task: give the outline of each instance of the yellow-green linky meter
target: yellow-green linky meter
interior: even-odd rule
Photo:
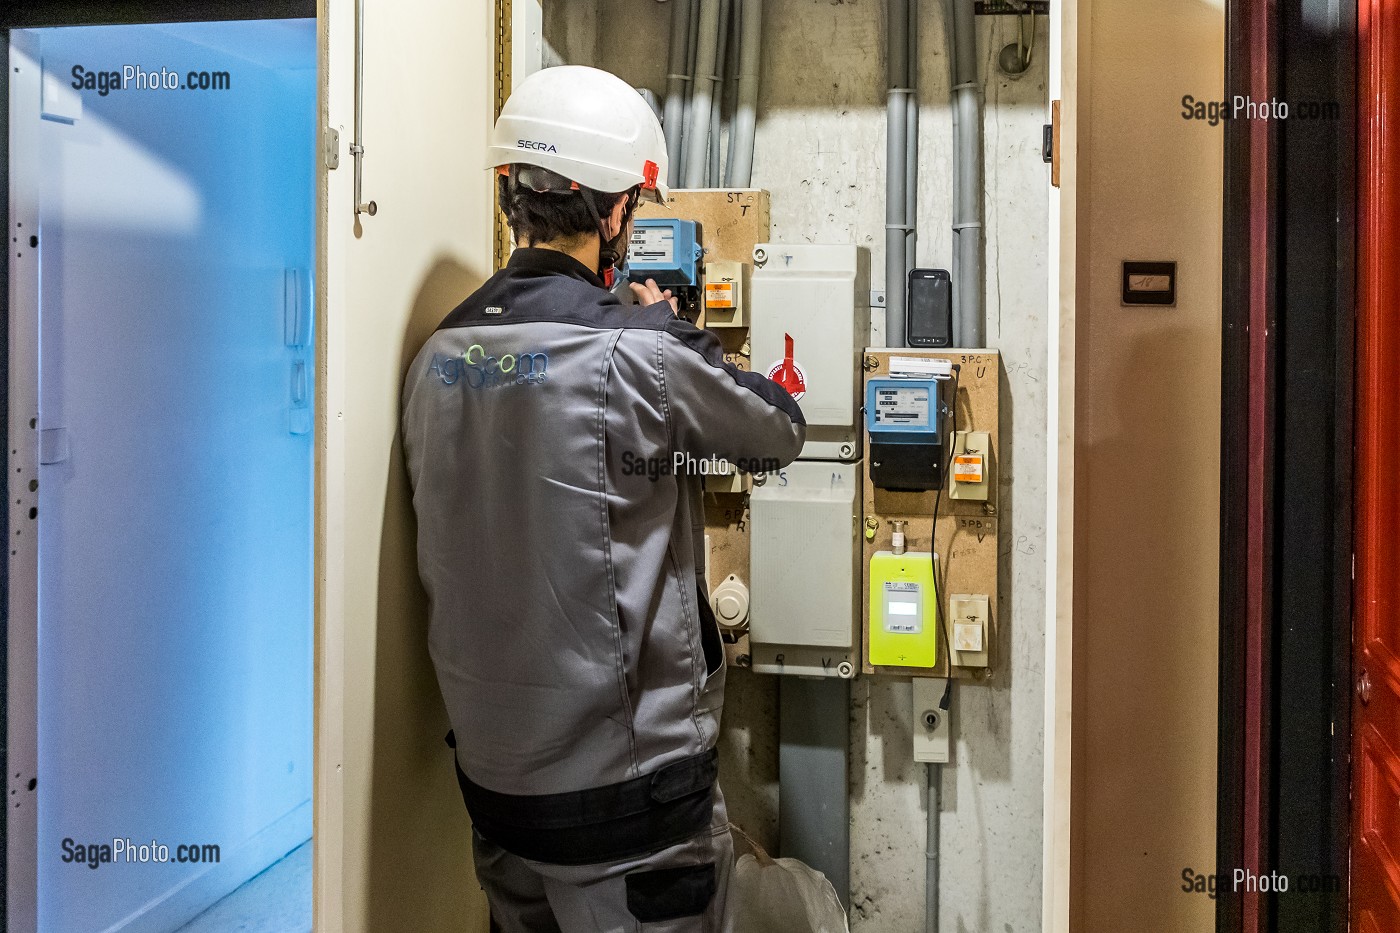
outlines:
[[[870,564],[869,655],[871,665],[928,668],[934,668],[937,663],[938,602],[934,572],[933,555],[927,552],[903,551],[901,533],[897,533],[896,551],[879,551],[872,556]]]

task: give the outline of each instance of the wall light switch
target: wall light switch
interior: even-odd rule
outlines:
[[[1154,262],[1124,261],[1122,265],[1122,295],[1121,300],[1124,305],[1146,305],[1169,306],[1176,304],[1176,262]]]

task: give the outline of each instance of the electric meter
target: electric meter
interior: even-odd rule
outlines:
[[[875,487],[891,490],[925,491],[938,488],[942,484],[945,458],[943,435],[944,404],[940,387],[942,381],[934,378],[877,378],[867,382],[865,420],[870,442],[870,476]]]
[[[665,218],[636,218],[633,223],[626,264],[628,281],[640,283],[652,278],[661,289],[670,289],[677,300],[679,313],[693,322],[699,315],[702,299],[701,258],[703,254],[701,226],[694,221]]]

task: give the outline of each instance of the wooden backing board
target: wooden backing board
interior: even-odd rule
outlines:
[[[731,190],[718,189],[672,189],[664,207],[644,201],[637,210],[638,217],[659,217],[699,221],[705,261],[727,260],[752,264],[754,247],[770,239],[770,203],[768,191],[757,189]],[[712,589],[732,573],[748,586],[750,582],[749,498],[747,492],[715,492],[708,488],[704,496],[706,532],[710,540],[710,566],[708,584]],[[745,327],[712,329],[724,348],[726,359],[742,370],[750,370],[749,329]],[[740,633],[725,631],[726,658],[731,665],[750,666],[747,629]]]
[[[749,499],[747,493],[713,493],[708,491],[704,494],[705,530],[710,546],[710,569],[707,584],[712,590],[732,573],[748,587],[750,583],[749,569],[750,565]],[[750,666],[749,642],[746,624],[740,632],[722,630],[728,664],[744,667]]]
[[[770,233],[770,201],[768,191],[760,189],[671,189],[665,206],[643,201],[637,206],[637,216],[644,218],[666,218],[699,221],[706,260],[726,260],[753,263],[753,246],[768,241]]]
[[[936,492],[893,492],[873,487],[867,468],[863,482],[863,543],[861,616],[863,672],[909,676],[948,677],[947,631],[952,631],[947,615],[950,594],[985,594],[988,598],[990,613],[987,634],[988,668],[953,668],[952,678],[984,680],[1002,661],[998,630],[997,595],[999,551],[996,512],[999,453],[999,354],[994,351],[977,352],[867,349],[865,380],[888,375],[888,360],[891,355],[945,358],[959,366],[956,411],[957,430],[989,431],[992,444],[989,501],[952,500],[945,485],[939,505],[934,553],[938,554],[937,577],[941,627],[938,634],[939,665],[934,669],[871,665],[868,651],[870,560],[875,552],[892,549],[892,519],[907,520],[907,548],[912,551],[928,551]]]

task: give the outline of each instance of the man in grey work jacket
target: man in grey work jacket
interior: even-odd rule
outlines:
[[[665,201],[666,145],[655,116],[640,96],[619,79],[594,69],[564,66],[532,74],[513,94],[493,131],[489,158],[517,244],[507,266],[447,316],[411,365],[404,392],[403,436],[418,520],[418,566],[431,602],[430,650],[453,729],[458,780],[472,821],[475,868],[502,931],[658,931],[692,933],[729,931],[726,890],[734,856],[717,779],[716,750],[725,675],[723,650],[705,584],[700,476],[675,472],[676,455],[775,469],[796,457],[806,436],[802,413],[783,387],[725,362],[717,338],[676,317],[673,302],[652,283],[633,287],[643,306],[624,305],[607,288],[639,196]]]

